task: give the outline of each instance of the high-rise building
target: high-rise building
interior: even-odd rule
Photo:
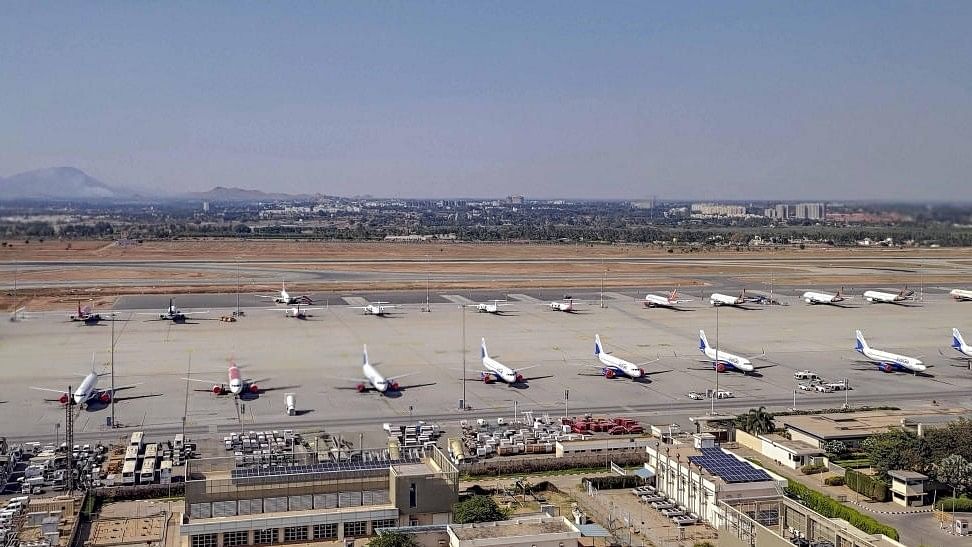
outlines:
[[[801,219],[820,220],[825,218],[825,205],[822,203],[800,203],[795,206],[795,217]]]

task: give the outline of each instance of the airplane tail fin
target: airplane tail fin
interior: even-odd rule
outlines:
[[[679,286],[677,285],[672,291],[669,296],[669,300],[672,301],[676,300],[678,295],[678,290]]]
[[[700,343],[699,347],[700,351],[705,351],[709,346],[706,335],[705,336],[704,330],[700,330],[699,333],[700,339]]]
[[[836,294],[836,297],[840,298],[844,296],[843,295],[844,287],[840,287]]]
[[[363,344],[363,360],[362,365],[366,365],[370,364],[368,355],[367,346],[366,344]]]
[[[603,347],[601,341],[599,337],[599,334],[595,334],[595,347],[594,354],[597,355],[604,353]]]
[[[859,352],[863,352],[865,350],[869,347],[861,331],[857,329],[856,334],[856,345],[855,350]]]
[[[964,340],[960,332],[957,328],[953,328],[953,336],[952,347],[956,349],[961,349],[965,344]]]
[[[487,349],[485,338],[481,338],[481,358],[484,359],[489,357],[489,355]]]

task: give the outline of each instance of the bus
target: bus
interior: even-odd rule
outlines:
[[[172,460],[163,460],[160,465],[159,470],[159,478],[161,484],[171,484],[172,468]]]
[[[144,458],[141,469],[139,470],[138,479],[139,484],[150,484],[154,482],[156,477],[156,460],[154,459]]]
[[[129,445],[126,449],[124,461],[136,461],[139,456],[139,447],[135,446]]]
[[[123,465],[121,480],[121,484],[126,485],[135,485],[136,475],[137,460],[126,460]]]
[[[140,451],[144,443],[144,433],[141,431],[134,431],[131,436],[129,446],[136,446]]]
[[[147,460],[151,459],[154,463],[158,458],[158,450],[159,446],[158,443],[150,443],[145,446],[144,459]]]

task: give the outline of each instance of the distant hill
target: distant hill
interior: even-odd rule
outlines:
[[[218,186],[208,191],[202,192],[193,192],[185,194],[185,198],[212,201],[266,201],[310,199],[316,197],[304,194],[269,193],[257,190]]]
[[[133,197],[133,192],[111,186],[74,167],[52,167],[24,172],[0,179],[0,199],[43,199],[58,200],[81,199],[115,199]]]

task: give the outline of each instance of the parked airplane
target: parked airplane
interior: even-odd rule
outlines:
[[[312,299],[307,295],[294,296],[289,294],[286,289],[285,282],[284,280],[278,296],[260,295],[256,295],[260,298],[273,299],[274,303],[287,305],[298,304],[309,304],[313,303]]]
[[[17,322],[23,320],[26,316],[26,306],[22,306],[10,312],[9,319],[12,322]]]
[[[670,308],[674,308],[679,304],[693,301],[690,299],[682,299],[678,298],[678,286],[669,295],[665,296],[650,293],[646,295],[643,302],[643,306],[647,308],[659,307]]]
[[[910,290],[905,286],[899,293],[890,293],[881,291],[869,290],[864,292],[863,296],[865,300],[871,303],[886,303],[899,304],[913,297],[914,291]]]
[[[158,314],[158,320],[163,320],[172,321],[178,323],[185,322],[188,317],[192,315],[197,315],[210,313],[206,311],[184,312],[175,306],[172,298],[170,298],[168,307],[162,312]],[[153,313],[140,313],[143,315],[153,315]]]
[[[871,348],[867,343],[860,330],[856,330],[856,343],[855,350],[865,356],[871,363],[876,364],[879,369],[884,372],[907,371],[915,373],[924,372],[929,365],[923,364],[921,360],[884,351]]]
[[[565,296],[563,301],[552,301],[544,305],[548,306],[551,311],[558,311],[571,313],[576,311],[574,300],[570,296]]]
[[[956,360],[967,361],[972,365],[972,347],[965,342],[963,337],[957,328],[952,328],[952,343],[950,347],[963,356],[961,357],[947,355],[939,349],[939,353],[944,357]]]
[[[49,392],[60,393],[59,398],[51,400],[66,405],[82,405],[82,407],[96,401],[105,404],[110,403],[113,397],[113,391],[110,389],[97,389],[98,381],[101,376],[107,375],[107,373],[98,373],[92,370],[84,378],[80,384],[73,393],[67,393],[62,389],[58,389],[30,386],[30,389]],[[133,388],[140,384],[133,384],[114,388],[114,392]],[[116,402],[127,399],[125,398],[115,397]]]
[[[506,300],[492,300],[487,302],[475,304],[474,306],[478,313],[502,314],[502,307],[507,307],[513,305],[506,303]]]
[[[243,377],[240,369],[236,363],[231,361],[227,371],[227,382],[215,381],[203,379],[191,378],[181,378],[184,380],[211,384],[211,388],[207,390],[199,390],[210,392],[217,396],[231,394],[235,396],[240,396],[245,393],[256,394],[282,388],[263,388],[258,385],[259,381]]]
[[[301,307],[301,305],[298,301],[295,306],[288,308],[266,308],[267,310],[274,311],[280,311],[284,312],[284,316],[290,318],[303,319],[307,319],[312,316],[306,312],[314,310],[323,310],[323,307]]]
[[[539,365],[536,365],[514,369],[510,368],[489,356],[486,344],[485,338],[482,338],[481,345],[481,352],[482,364],[485,370],[480,372],[480,378],[483,382],[488,384],[500,380],[510,385],[520,384],[525,383],[526,379],[521,372]]]
[[[393,305],[389,306],[383,305],[389,303],[387,302],[378,301],[370,303],[365,306],[352,306],[351,309],[362,309],[364,314],[367,315],[383,316],[387,314],[389,310],[399,307]]]
[[[972,301],[972,290],[957,289],[953,289],[949,294],[953,298],[958,301]]]
[[[598,334],[595,334],[595,343],[594,354],[602,364],[601,373],[605,378],[612,379],[618,376],[625,376],[632,379],[640,379],[647,376],[646,372],[642,367],[658,360],[642,363],[637,365],[623,359],[616,357],[605,351]]]
[[[843,287],[834,294],[824,293],[812,291],[807,291],[802,295],[802,299],[808,304],[814,305],[817,304],[836,304],[844,301],[846,298],[843,294]]]
[[[709,298],[710,305],[715,306],[729,306],[740,307],[748,301],[746,297],[745,290],[743,290],[738,297],[734,297],[719,293],[712,293]]]
[[[699,350],[709,358],[701,362],[711,363],[713,368],[719,373],[734,370],[742,372],[745,374],[755,371],[757,367],[753,365],[749,358],[742,357],[721,350],[717,351],[716,349],[709,345],[704,330],[699,330],[700,340]]]
[[[98,313],[93,311],[90,306],[81,307],[81,302],[80,299],[77,303],[77,313],[69,316],[69,320],[73,322],[82,322],[86,325],[94,325],[107,318]]]
[[[361,393],[372,389],[382,395],[386,395],[398,392],[409,387],[420,387],[419,385],[413,386],[402,386],[399,382],[400,379],[417,374],[419,372],[411,372],[404,374],[398,375],[393,378],[386,377],[379,372],[375,366],[370,362],[366,345],[363,345],[362,372],[364,378],[351,380],[358,382],[354,389]],[[422,384],[423,386],[433,384]]]

